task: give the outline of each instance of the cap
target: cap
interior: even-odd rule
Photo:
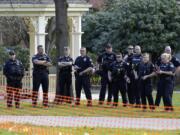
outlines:
[[[111,44],[107,44],[105,48],[112,48]]]
[[[9,55],[15,55],[15,53],[12,49],[9,53]]]

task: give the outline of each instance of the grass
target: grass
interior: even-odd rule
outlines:
[[[48,127],[36,126],[21,124],[7,123],[3,123],[5,124],[0,124],[0,129],[1,127],[0,133],[3,133],[3,135],[15,135],[16,132],[16,134],[29,135],[176,135],[180,134],[180,132],[179,130],[175,131],[164,131],[166,130],[160,131],[147,130],[139,129],[128,129],[106,128],[98,128],[100,127],[94,128],[83,127],[79,128],[66,128]]]
[[[13,132],[7,131],[9,130],[4,130],[0,129],[0,135],[14,135],[21,134],[22,135],[22,133]]]
[[[100,106],[97,105],[97,101],[93,101],[93,107],[86,107],[86,101],[81,101],[82,104],[80,106],[72,107],[73,106],[68,104],[62,105],[52,105],[50,108],[46,109],[41,107],[41,103],[37,108],[32,108],[31,103],[32,102],[21,102],[22,109],[17,109],[13,108],[11,109],[7,109],[6,106],[5,102],[3,101],[0,102],[0,115],[16,115],[20,116],[29,115],[39,116],[43,115],[52,116],[101,116],[128,117],[148,118],[180,118],[180,93],[175,93],[173,99],[173,103],[175,107],[175,111],[171,113],[167,113],[163,111],[164,107],[162,106],[158,108],[153,112],[152,113],[149,109],[148,111],[144,112],[140,109],[138,109],[130,107],[122,107],[122,105],[120,105],[116,108],[112,108],[112,107],[106,105]]]
[[[5,101],[0,101],[0,115],[7,115],[26,116],[26,115],[39,116],[90,116],[88,117],[97,116],[121,117],[125,117],[152,118],[180,118],[180,93],[174,93],[173,100],[173,104],[175,107],[175,111],[171,113],[167,113],[163,111],[163,104],[153,112],[150,111],[144,112],[140,109],[133,108],[131,107],[125,108],[120,105],[116,108],[110,108],[112,107],[106,105],[100,106],[97,105],[97,101],[93,101],[93,107],[86,107],[86,101],[81,101],[81,105],[77,107],[72,107],[72,106],[68,104],[62,105],[53,105],[49,108],[48,109],[42,108],[42,107],[40,103],[37,108],[32,108],[31,103],[32,102],[25,101],[21,102],[22,109],[17,109],[13,108],[11,109],[7,109],[6,106]],[[180,130],[172,131],[171,130],[167,131],[159,131],[140,129],[129,129],[107,128],[103,128],[99,127],[95,128],[86,127],[72,128],[52,127],[38,126],[34,126],[26,124],[3,123],[1,123],[0,126],[0,135],[18,135],[16,134],[25,135],[32,135],[30,134],[37,135],[80,135],[180,135]]]

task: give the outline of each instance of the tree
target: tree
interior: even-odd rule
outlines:
[[[59,56],[63,56],[64,54],[64,52],[63,51],[65,46],[68,46],[68,30],[67,13],[67,9],[68,5],[66,0],[54,0],[55,4],[56,14],[56,42],[57,56],[57,60]],[[56,93],[56,98],[59,94],[60,96],[59,91],[59,69],[57,64],[57,75],[56,73],[57,78]]]
[[[112,0],[109,6],[107,3],[104,10],[98,12],[92,13],[85,17],[83,24],[83,30],[85,33],[82,38],[83,39],[83,43],[89,50],[93,52],[98,50],[99,52],[104,47],[102,46],[108,42],[112,43],[114,49],[120,51],[124,51],[126,47],[130,44],[134,45],[138,44],[143,47],[143,51],[151,52],[154,56],[160,54],[163,50],[166,45],[169,45],[176,51],[180,50],[180,45],[179,47],[180,39],[180,11],[179,7],[176,2],[176,0]]]
[[[1,39],[0,40],[1,44],[0,42],[1,45],[10,46],[16,46],[18,44],[23,44],[24,47],[28,48],[29,46],[29,40],[28,29],[26,25],[24,20],[25,18],[26,17],[21,18],[23,17],[1,17],[0,20],[0,25],[1,31],[0,29]]]

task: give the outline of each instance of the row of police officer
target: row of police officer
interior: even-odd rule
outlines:
[[[130,104],[135,104],[136,102],[136,107],[140,107],[140,104],[146,104],[146,96],[148,100],[151,107],[154,105],[152,97],[152,86],[151,77],[158,74],[160,76],[160,80],[166,78],[165,80],[169,80],[167,78],[172,78],[172,85],[166,86],[170,94],[167,97],[167,93],[163,97],[162,85],[162,81],[159,81],[158,86],[158,90],[157,94],[156,105],[158,105],[162,96],[166,106],[172,106],[172,100],[172,92],[174,85],[174,70],[173,66],[177,67],[180,65],[178,59],[174,57],[167,56],[169,60],[168,64],[163,64],[163,58],[160,58],[156,65],[156,71],[153,64],[149,60],[149,54],[142,55],[140,46],[135,46],[134,49],[132,45],[128,47],[128,54],[123,58],[121,53],[116,54],[112,52],[112,47],[109,43],[105,48],[106,52],[99,56],[97,60],[98,65],[95,72],[101,76],[101,88],[99,96],[99,105],[103,104],[105,99],[106,88],[108,85],[108,97],[107,104],[111,104],[112,96],[114,97],[114,105],[116,106],[118,101],[118,97],[119,89],[121,93],[124,105],[125,107],[129,101]],[[92,97],[90,87],[90,74],[94,72],[93,64],[91,58],[87,56],[86,52],[86,48],[81,48],[80,52],[81,56],[77,57],[75,61],[70,57],[69,48],[65,46],[64,51],[65,56],[59,58],[58,63],[60,71],[59,74],[59,78],[60,78],[58,83],[60,87],[59,93],[57,93],[60,97],[61,103],[64,99],[64,96],[71,103],[70,97],[72,80],[72,66],[74,66],[76,83],[75,81],[76,97],[76,105],[80,105],[81,89],[84,88],[85,93],[88,100],[87,105],[92,107]],[[48,89],[49,85],[48,74],[48,67],[52,65],[50,59],[44,52],[43,48],[40,44],[37,49],[38,53],[33,56],[32,61],[34,66],[33,71],[33,86],[32,103],[34,107],[37,105],[37,97],[40,84],[42,84],[43,92],[43,105],[48,108]],[[8,82],[17,82],[17,80],[13,81],[9,81],[10,75],[6,74],[11,70],[8,66],[11,61],[15,62],[16,67],[22,67],[22,63],[17,60],[12,60],[12,58],[4,65],[4,74],[6,75]],[[171,54],[171,49],[168,45],[165,50],[166,54]],[[12,99],[9,97],[8,102],[9,106],[12,106]],[[23,75],[23,69],[20,76],[18,81],[21,82]],[[11,83],[7,83],[9,87],[15,87],[19,88]],[[19,108],[19,97],[16,101]],[[128,100],[127,101],[126,92],[128,96]],[[10,63],[10,67],[13,65]],[[11,75],[14,77],[14,73]]]

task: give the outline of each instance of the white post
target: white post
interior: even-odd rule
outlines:
[[[71,55],[74,61],[76,58],[76,57],[80,55],[80,49],[82,45],[82,40],[81,38],[83,33],[82,30],[81,20],[81,16],[73,16],[75,17],[71,17],[72,21],[72,25],[71,23],[72,28],[70,34],[70,41]],[[75,95],[75,77],[73,73],[72,83],[73,91],[73,95]]]
[[[36,32],[37,40],[37,45],[42,45],[45,50],[45,35],[46,37],[47,33],[45,33],[47,22],[47,18],[46,20],[45,16],[40,16],[39,18],[38,16],[37,25],[37,34]]]
[[[72,28],[71,37],[71,41],[72,45],[71,43],[72,55],[73,59],[74,59],[78,56],[80,55],[80,49],[82,45],[82,40],[81,38],[83,33],[82,30],[81,20],[81,16],[74,16],[76,17],[72,17]]]

